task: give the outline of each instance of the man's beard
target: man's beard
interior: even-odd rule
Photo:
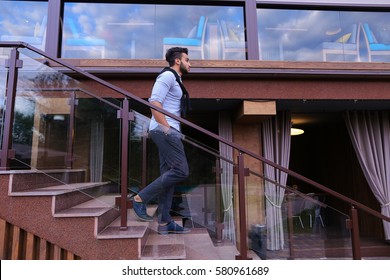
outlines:
[[[180,72],[183,74],[188,74],[188,72],[187,67],[186,69],[181,61],[180,66]]]

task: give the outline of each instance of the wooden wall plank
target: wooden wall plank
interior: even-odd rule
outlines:
[[[7,259],[7,244],[9,244],[9,237],[8,230],[8,226],[6,221],[2,219],[0,219],[0,259],[4,260]]]
[[[65,254],[65,259],[68,260],[74,260],[75,259],[75,255],[71,252],[70,251],[66,251]]]
[[[20,242],[21,230],[20,228],[14,225],[13,224],[12,235],[12,246],[11,259],[14,260],[18,260],[20,257],[19,253],[21,246]]]
[[[40,238],[29,232],[27,232],[17,226],[9,224],[6,220],[0,219],[0,259],[5,260],[9,259],[16,260],[32,260],[36,259],[43,260],[59,260],[63,259],[70,260],[80,259],[71,252],[67,251],[56,245],[52,244],[45,240]]]
[[[31,233],[27,233],[26,241],[25,258],[27,260],[33,260],[36,252],[36,248],[34,240],[35,240],[35,236]]]
[[[49,253],[48,245],[47,241],[43,239],[40,239],[39,252],[39,258],[40,260],[44,260],[48,259],[48,251]]]
[[[53,260],[61,260],[61,248],[59,246],[55,245],[53,245]]]

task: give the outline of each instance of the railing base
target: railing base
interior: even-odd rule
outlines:
[[[236,255],[235,258],[235,260],[251,260],[253,259],[246,256]]]
[[[121,205],[121,197],[116,197],[115,200],[115,205],[119,207],[120,209]],[[126,205],[127,209],[131,209],[133,208],[133,204],[131,200],[127,200]]]

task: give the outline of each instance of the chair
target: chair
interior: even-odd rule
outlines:
[[[72,38],[67,38],[65,41],[64,51],[90,51],[94,52],[95,51],[100,53],[101,58],[105,58],[105,45],[106,43],[104,39],[89,37],[84,36],[84,37],[81,36],[79,31],[76,26],[76,25],[72,19],[68,19],[67,22],[73,36]]]
[[[245,57],[247,49],[246,42],[239,39],[233,32],[228,32],[232,30],[228,30],[226,23],[223,19],[219,22],[218,20],[218,25],[222,40],[221,39],[222,51],[222,59],[224,60],[226,57],[227,53],[243,53],[244,57],[243,59],[245,59]]]
[[[288,203],[291,203],[292,211],[292,219],[298,219],[299,223],[303,230],[304,226],[303,221],[302,222],[301,214],[304,209],[304,200],[300,197],[295,194],[295,193],[291,193],[287,195]]]
[[[205,59],[204,53],[204,49],[205,37],[207,21],[207,17],[201,16],[197,25],[195,37],[180,38],[174,37],[167,37],[163,38],[163,57],[164,57],[167,50],[172,47],[184,47],[188,48],[189,51],[199,51],[201,55],[201,59]]]
[[[5,35],[1,36],[1,41],[19,41],[24,42],[30,45],[39,49],[44,50],[46,41],[47,18],[47,17],[48,16],[44,16],[40,25],[37,21],[34,32],[34,36],[25,36]]]
[[[300,215],[293,215],[292,218],[297,218],[302,228],[304,228],[304,227],[302,219]]]
[[[364,23],[362,28],[364,37],[364,41],[367,47],[368,61],[371,62],[373,56],[379,56],[383,55],[388,56],[390,57],[390,44],[386,44],[378,42],[375,36],[370,27],[367,23]]]
[[[309,224],[311,229],[313,226],[313,222],[315,222],[318,218],[323,228],[324,226],[324,224],[323,219],[321,215],[321,206],[318,204],[314,202],[310,202],[308,201],[304,207],[312,211],[309,212]],[[308,193],[307,195],[315,200],[319,201],[319,198],[313,193]],[[313,217],[314,215],[314,219]]]
[[[353,24],[350,31],[344,34],[334,42],[323,42],[320,46],[322,51],[322,55],[323,61],[327,61],[327,55],[349,55],[356,56],[357,61],[360,61],[360,58],[358,48],[358,40],[360,32],[359,24]]]

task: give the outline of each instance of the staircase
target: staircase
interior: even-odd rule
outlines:
[[[29,233],[58,246],[65,250],[70,252],[82,259],[140,259],[141,245],[145,244],[148,231],[148,224],[132,221],[130,215],[127,230],[122,230],[115,223],[121,213],[115,205],[115,199],[118,195],[114,186],[105,182],[83,182],[84,170],[52,170],[44,172],[30,171],[13,171],[1,173],[1,204],[0,208],[1,218],[11,224],[19,227]]]
[[[114,201],[119,196],[114,186],[108,182],[82,182],[85,175],[85,170],[67,170],[29,171],[0,171],[0,217],[9,225],[14,225],[30,235],[34,235],[33,240],[43,240],[52,244],[62,252],[71,252],[75,259],[146,259],[233,259],[238,253],[236,249],[232,244],[216,247],[213,243],[206,228],[193,228],[189,234],[179,235],[158,235],[157,230],[157,222],[148,223],[137,221],[132,210],[128,210],[127,230],[123,230],[120,226],[120,212]],[[8,239],[13,244],[10,249],[4,246],[0,255],[0,259],[26,259],[22,251],[35,251],[30,254],[30,258],[51,258],[49,253],[35,252],[42,241],[32,243],[30,248],[16,243],[15,239],[19,239],[19,243],[27,244],[23,239],[24,234],[18,234],[18,238],[12,237],[3,221],[0,232],[0,237],[5,245]],[[148,207],[148,213],[153,215],[156,211],[156,206]],[[64,254],[59,253],[57,257],[62,259]],[[13,247],[19,248],[16,253]]]
[[[24,171],[0,171],[0,259],[51,259],[122,260],[159,260],[181,259],[192,260],[233,260],[239,253],[232,243],[215,243],[210,237],[208,230],[195,224],[190,233],[181,235],[158,235],[156,221],[149,223],[137,221],[132,211],[128,209],[127,230],[121,229],[120,211],[114,202],[118,196],[117,187],[107,182],[83,182],[85,170],[53,170],[42,172],[26,170]],[[340,259],[340,255],[350,259],[351,249],[335,244],[331,246],[328,239],[327,246],[321,246],[316,237],[311,244],[308,237],[304,236],[300,245],[299,236],[294,238],[298,246],[295,252],[296,258],[311,259],[333,258]],[[362,239],[362,251],[364,258],[377,259],[388,259],[390,255],[390,246],[383,243]],[[288,248],[282,251],[267,251],[267,258],[276,259],[284,259],[289,258]],[[153,205],[148,208],[149,215],[154,215],[157,207]],[[250,250],[249,257],[253,259],[260,259]],[[182,223],[181,219],[177,217],[177,223]]]

